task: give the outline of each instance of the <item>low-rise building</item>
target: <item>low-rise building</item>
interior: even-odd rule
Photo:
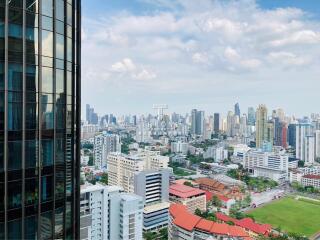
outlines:
[[[170,214],[168,232],[168,240],[209,240],[213,239],[234,240],[243,240],[250,239],[249,235],[245,230],[240,227],[236,226],[232,226],[224,223],[219,223],[212,221],[210,221],[195,215],[189,212],[185,206],[178,204],[172,204],[169,210]]]
[[[307,174],[307,175],[302,176],[301,180],[301,184],[306,187],[307,186],[313,186],[315,188],[320,189],[320,175]]]
[[[176,184],[174,184],[170,186],[169,193],[169,198],[171,202],[178,203],[186,206],[189,212],[194,213],[195,210],[198,209],[202,211],[206,211],[206,200],[205,191],[195,188],[184,185]]]

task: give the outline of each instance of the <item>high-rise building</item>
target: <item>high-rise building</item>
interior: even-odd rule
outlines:
[[[305,161],[305,158],[307,154],[306,151],[307,151],[306,146],[306,137],[312,135],[312,128],[311,124],[307,123],[300,123],[296,125],[296,142],[295,146],[296,150],[296,158],[300,159]]]
[[[81,216],[80,220],[81,224],[80,235],[79,239],[84,240],[103,240],[126,239],[138,240],[142,239],[142,217],[143,199],[139,195],[124,193],[122,188],[117,186],[106,186],[97,184],[95,185],[85,185],[81,186],[80,205],[80,210]]]
[[[315,133],[315,158],[320,158],[320,130],[316,130]]]
[[[217,133],[219,132],[220,128],[220,114],[218,113],[214,113],[214,132]]]
[[[234,107],[234,111],[235,115],[237,115],[240,119],[240,113],[241,115],[239,103],[236,103]]]
[[[253,126],[255,126],[255,113],[256,115],[255,111],[253,107],[249,107],[248,110],[248,125]]]
[[[197,109],[193,109],[191,113],[191,133],[192,135],[203,136],[205,131],[205,115],[204,111],[198,111]]]
[[[257,148],[261,148],[263,142],[266,141],[270,140],[267,136],[267,114],[267,107],[264,105],[259,105],[259,106],[256,112],[256,146]]]
[[[306,165],[312,165],[314,163],[315,157],[315,138],[312,134],[311,136],[306,136],[305,139],[305,147],[304,145],[305,151],[305,155],[303,160],[304,160]]]
[[[121,146],[120,139],[119,135],[115,134],[112,134],[105,132],[102,133],[94,137],[94,153],[95,165],[97,169],[102,169],[103,167],[107,167],[107,156],[112,152],[121,152]]]
[[[295,148],[296,146],[296,124],[289,124],[288,127],[288,142],[289,146]]]
[[[90,105],[88,104],[86,104],[86,119],[87,123],[92,124],[98,124],[98,115],[94,112],[94,108],[90,107]]]
[[[144,198],[145,205],[143,213],[143,231],[152,231],[168,226],[168,210],[170,205],[168,201],[169,201],[169,181],[171,173],[169,169],[164,169],[157,171],[151,170],[139,172],[136,172],[134,178],[134,193]]]
[[[0,1],[0,239],[79,239],[79,201],[80,188],[79,184],[80,154],[80,71],[80,50],[81,28],[80,30],[81,8],[79,0],[69,1],[58,0],[34,1],[7,1]]]

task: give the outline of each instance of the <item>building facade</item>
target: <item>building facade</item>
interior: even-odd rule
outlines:
[[[80,138],[80,71],[81,8],[79,0],[15,1],[0,1],[0,239],[78,239],[79,225],[79,200]]]
[[[106,186],[98,184],[94,185],[86,185],[82,186],[80,198],[80,215],[81,213],[80,221],[81,225],[80,232],[80,240],[111,240],[115,239],[124,240],[138,240],[142,239],[142,219],[143,199],[135,194],[124,193],[121,187],[115,186]]]

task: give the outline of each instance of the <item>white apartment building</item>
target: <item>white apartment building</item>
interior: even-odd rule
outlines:
[[[98,184],[96,185],[85,185],[81,186],[80,201],[80,240],[106,240],[123,239],[138,240],[142,239],[142,223],[143,199],[139,196],[122,192],[122,188],[117,186],[106,186]]]
[[[179,153],[186,154],[188,153],[188,146],[189,144],[185,142],[178,141],[176,142],[172,142],[171,145],[171,152],[175,153]]]
[[[86,139],[93,138],[98,131],[99,133],[99,126],[94,124],[83,124],[81,127],[81,139]]]
[[[301,179],[301,184],[306,187],[307,186],[313,186],[315,188],[320,189],[320,175],[316,175],[308,174],[309,175],[304,175]]]
[[[315,133],[315,158],[320,158],[320,130],[316,130]]]
[[[296,127],[296,158],[305,161],[306,153],[306,149],[307,143],[306,145],[307,136],[312,136],[312,125],[310,124],[297,124]]]
[[[134,177],[136,172],[140,172],[144,170],[159,170],[163,169],[168,168],[169,157],[161,156],[159,151],[140,150],[137,153],[129,155],[118,153],[110,153],[107,159],[108,167],[108,177],[109,185],[115,185],[122,186],[126,192],[134,193]]]
[[[102,169],[103,167],[107,167],[107,156],[112,152],[121,152],[121,147],[120,138],[118,135],[114,134],[110,134],[106,132],[104,132],[94,137],[94,149],[95,167],[98,169]]]
[[[203,157],[204,159],[213,158],[215,162],[218,162],[223,161],[223,160],[228,158],[228,150],[227,150],[222,146],[211,146],[203,153]]]

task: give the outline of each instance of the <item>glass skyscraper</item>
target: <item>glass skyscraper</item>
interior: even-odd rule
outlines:
[[[79,231],[79,177],[80,101],[80,0],[0,0],[0,239],[77,239]]]

